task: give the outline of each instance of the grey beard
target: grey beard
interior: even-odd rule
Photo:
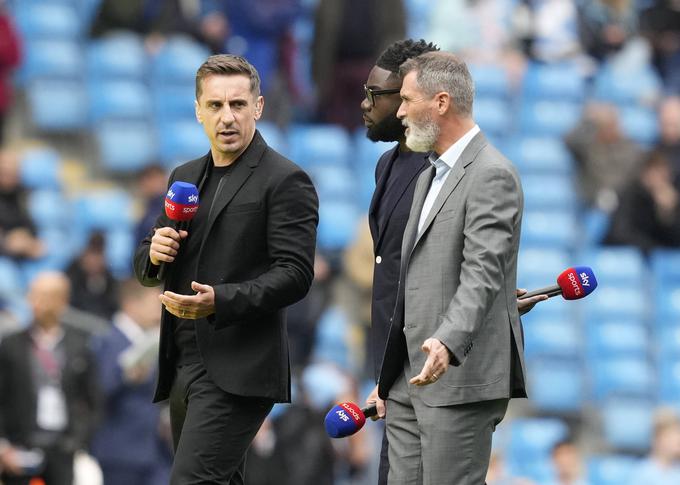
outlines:
[[[428,152],[433,150],[437,139],[440,133],[440,129],[437,124],[430,120],[427,120],[419,125],[412,123],[408,125],[409,131],[406,137],[406,143],[407,147],[416,152]]]

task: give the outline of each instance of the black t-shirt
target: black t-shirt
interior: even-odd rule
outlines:
[[[188,229],[188,237],[182,241],[179,257],[174,263],[177,264],[176,273],[173,278],[173,291],[179,294],[190,295],[196,294],[191,288],[191,282],[195,279],[201,242],[207,228],[209,212],[221,181],[223,187],[228,181],[228,177],[233,165],[222,167],[211,165],[208,176],[201,190],[199,208]],[[202,362],[196,341],[195,320],[185,319],[175,317],[174,334],[175,351],[177,365],[184,365]]]

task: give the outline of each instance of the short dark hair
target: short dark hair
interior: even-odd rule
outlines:
[[[377,66],[398,75],[400,65],[409,59],[428,52],[438,51],[441,49],[433,43],[429,43],[422,39],[415,41],[412,39],[406,39],[395,42],[386,48],[378,58],[376,62]]]
[[[197,101],[202,92],[202,81],[207,77],[214,75],[244,75],[250,79],[250,89],[254,96],[260,96],[260,78],[256,68],[243,57],[230,54],[220,54],[211,56],[197,69],[195,86],[196,96]]]
[[[471,116],[474,96],[474,83],[466,64],[454,54],[447,52],[429,52],[405,61],[400,68],[400,75],[403,79],[408,73],[415,71],[418,85],[426,94],[432,96],[443,91],[449,93],[454,102],[453,106],[456,113],[462,116]]]

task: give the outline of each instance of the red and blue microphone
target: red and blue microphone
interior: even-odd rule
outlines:
[[[333,407],[327,414],[324,421],[326,431],[329,437],[334,438],[342,438],[353,434],[357,432],[364,426],[366,419],[377,415],[377,410],[375,405],[364,408],[359,408],[359,406],[351,402],[343,402]]]
[[[557,284],[528,292],[518,298],[521,300],[539,295],[546,295],[549,297],[560,295],[567,300],[575,300],[583,298],[587,296],[597,288],[597,280],[592,269],[586,266],[574,266],[563,271],[557,278]]]
[[[187,229],[190,221],[197,213],[199,206],[199,193],[197,187],[191,183],[179,181],[174,181],[168,191],[164,203],[166,216],[170,219],[172,227],[178,231]],[[161,261],[157,277],[160,280],[164,280],[167,264]]]

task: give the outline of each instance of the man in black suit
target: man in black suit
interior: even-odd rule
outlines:
[[[32,283],[27,297],[33,312],[33,321],[29,328],[4,338],[0,346],[0,450],[0,467],[2,483],[9,485],[28,485],[32,477],[40,477],[49,485],[70,485],[73,481],[74,452],[86,447],[94,427],[99,398],[94,362],[88,346],[88,336],[62,324],[62,318],[68,306],[70,285],[66,275],[47,272],[38,275]]]
[[[319,202],[310,179],[299,167],[269,148],[255,127],[265,102],[259,92],[259,74],[244,58],[231,55],[211,56],[196,72],[196,115],[210,141],[210,152],[205,156],[177,167],[170,176],[170,182],[183,181],[198,185],[201,204],[187,231],[176,231],[166,216],[160,215],[153,230],[142,242],[135,255],[135,272],[143,285],[158,285],[159,264],[169,264],[161,301],[164,307],[161,328],[159,379],[154,400],[170,399],[171,418],[176,451],[171,480],[172,485],[209,484],[242,484],[245,452],[274,403],[290,401],[290,376],[285,318],[285,307],[301,299],[307,293],[313,278],[313,265]]]

